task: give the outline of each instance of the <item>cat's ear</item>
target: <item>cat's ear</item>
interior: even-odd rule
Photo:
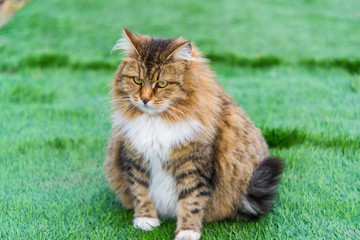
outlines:
[[[128,53],[132,51],[135,51],[139,56],[139,49],[140,37],[137,36],[129,30],[125,28],[123,30],[123,38],[119,39],[116,44],[112,50],[113,51],[118,50],[122,50]]]
[[[169,60],[170,58],[179,59],[190,61],[197,61],[197,59],[192,56],[192,46],[190,41],[185,41],[181,43],[174,46],[174,47],[170,53],[167,57],[166,60]]]

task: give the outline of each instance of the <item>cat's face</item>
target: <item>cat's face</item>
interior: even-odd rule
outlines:
[[[131,60],[124,65],[120,75],[121,79],[117,87],[121,92],[123,97],[129,101],[132,105],[144,113],[149,114],[159,114],[167,110],[185,102],[190,90],[187,86],[187,82],[184,75],[186,71],[185,66],[177,66],[173,64],[148,66],[144,64],[144,62],[136,60]]]
[[[155,39],[145,36],[136,36],[130,32],[125,31],[126,37],[114,47],[125,49],[127,54],[119,68],[115,79],[113,92],[115,96],[113,100],[117,108],[125,112],[138,112],[151,115],[162,114],[178,115],[183,112],[189,102],[191,97],[196,89],[196,78],[192,77],[190,62],[197,59],[192,58],[192,50],[190,42],[179,39]]]

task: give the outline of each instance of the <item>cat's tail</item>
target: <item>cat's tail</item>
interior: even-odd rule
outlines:
[[[283,163],[281,159],[276,157],[267,157],[256,167],[251,180],[247,188],[247,192],[241,201],[240,207],[237,213],[237,217],[245,221],[254,220],[258,219],[260,216],[265,214],[271,210],[273,206],[274,201],[276,194],[276,188],[279,183],[281,174],[283,170]]]

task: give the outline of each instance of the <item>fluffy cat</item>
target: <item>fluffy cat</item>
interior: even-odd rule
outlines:
[[[177,219],[176,235],[175,239],[200,239],[202,223],[230,218],[231,219],[253,220],[269,212],[272,208],[276,189],[283,166],[280,159],[268,156],[268,147],[259,129],[257,129],[239,106],[237,106],[216,80],[205,59],[192,43],[181,38],[171,39],[153,38],[149,36],[136,35],[124,28],[124,37],[113,48],[124,50],[126,55],[119,66],[114,78],[112,91],[113,113],[112,118],[113,128],[104,165],[107,179],[125,207],[134,210],[134,227],[149,230],[160,225],[159,217]]]

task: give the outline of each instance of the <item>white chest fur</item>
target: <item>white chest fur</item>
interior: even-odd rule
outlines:
[[[191,120],[175,123],[169,123],[156,116],[144,115],[132,120],[125,119],[120,115],[114,115],[114,125],[121,128],[119,134],[123,134],[129,139],[136,150],[143,155],[145,161],[149,161],[150,174],[149,195],[153,200],[158,213],[160,216],[169,217],[176,217],[177,197],[176,186],[174,178],[162,168],[164,163],[169,160],[169,156],[173,148],[181,145],[188,141],[192,140],[201,129],[201,123],[195,120]]]

